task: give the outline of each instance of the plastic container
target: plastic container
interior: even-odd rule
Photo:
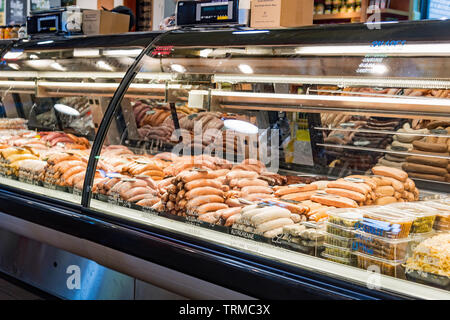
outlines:
[[[325,236],[325,242],[326,244],[338,247],[344,248],[351,249],[353,244],[353,239],[348,237],[342,237],[334,234],[326,233]]]
[[[367,233],[359,231],[355,231],[355,239],[353,239],[352,250],[371,256],[383,259],[396,261],[405,259],[407,255],[409,245],[411,241],[410,237],[406,238],[396,239],[385,238],[377,236]]]
[[[355,266],[356,262],[356,259],[354,255],[350,258],[343,258],[327,254],[328,253],[323,252],[322,255],[322,257],[328,260],[339,263],[351,266]]]
[[[388,205],[385,207],[393,208],[401,213],[411,216],[414,218],[410,231],[410,233],[427,233],[432,231],[434,223],[436,216],[439,212],[429,207],[423,206],[417,203],[406,202],[402,203],[397,203]]]
[[[448,204],[447,205],[446,199],[440,199],[442,200],[421,202],[422,205],[436,210],[437,212],[433,227],[436,231],[450,231],[450,203]]]
[[[386,206],[382,206],[378,207],[366,208],[363,213],[364,219],[356,224],[356,229],[368,233],[385,238],[396,239],[404,238],[408,237],[414,218],[414,217],[403,214],[391,209],[391,210]]]
[[[334,256],[342,258],[348,258],[350,259],[354,256],[352,251],[349,249],[344,248],[335,246],[329,244],[325,244],[325,249],[324,253],[331,256]]]
[[[327,211],[328,217],[328,222],[337,225],[342,226],[346,228],[354,228],[357,223],[362,220],[363,216],[362,209],[347,208],[349,209],[335,209]]]
[[[406,278],[411,281],[426,285],[435,287],[446,290],[450,290],[450,278],[445,276],[435,274],[411,269],[406,269],[405,274],[406,272]]]
[[[330,234],[351,239],[354,238],[354,228],[348,228],[328,222],[326,222],[326,232]]]
[[[373,272],[378,273],[396,278],[405,279],[405,269],[403,265],[406,260],[396,260],[398,261],[382,259],[367,255],[358,252],[354,252],[354,254],[357,258],[357,267],[365,270],[369,270]]]

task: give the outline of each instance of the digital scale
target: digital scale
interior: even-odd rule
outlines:
[[[189,1],[177,1],[176,20],[177,26],[218,26],[225,25],[223,26],[235,25],[248,26],[249,18],[249,5],[247,9],[245,5],[250,0],[241,0],[241,7],[238,0],[223,1],[225,0]]]
[[[37,36],[54,35],[71,33],[78,34],[82,32],[81,25],[82,27],[82,12],[79,8],[73,9],[69,7],[62,8],[32,12],[27,18],[27,33],[32,36]]]

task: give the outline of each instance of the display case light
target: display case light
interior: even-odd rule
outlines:
[[[45,40],[47,41],[43,41],[37,42],[37,45],[43,45],[50,44],[54,43],[54,40]]]
[[[100,56],[100,50],[98,49],[79,49],[75,48],[73,51],[73,56],[76,57],[96,57]]]
[[[257,134],[258,132],[258,127],[248,122],[240,120],[229,119],[225,119],[227,120],[224,120],[224,126],[226,129],[236,131],[236,132],[250,135]]]
[[[54,107],[55,110],[63,114],[70,116],[74,116],[76,117],[80,116],[80,115],[79,111],[69,106],[62,104],[55,104]]]
[[[245,64],[241,64],[238,66],[240,71],[245,74],[253,74],[254,72],[253,70],[249,65]]]
[[[143,50],[141,49],[111,49],[109,50],[103,50],[103,55],[106,56],[124,56],[135,57],[139,55]]]
[[[8,51],[3,57],[4,60],[15,60],[19,58],[23,53],[23,51]]]
[[[171,67],[172,71],[179,73],[185,73],[186,71],[185,67],[179,64],[173,64],[169,67]]]
[[[15,70],[19,70],[20,68],[21,67],[17,64],[13,63],[9,63],[8,66],[13,69]]]
[[[243,30],[241,31],[235,31],[231,33],[233,34],[240,35],[244,35],[261,34],[266,34],[271,32],[268,30]]]
[[[211,49],[202,49],[204,50],[200,50],[199,55],[201,57],[206,58],[214,51]]]
[[[100,60],[96,62],[96,64],[97,68],[110,71],[114,71],[114,68],[104,61],[102,60]]]

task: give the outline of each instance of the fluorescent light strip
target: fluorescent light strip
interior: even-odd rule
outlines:
[[[0,87],[21,87],[34,88],[36,85],[37,84],[33,81],[0,81]]]
[[[353,55],[386,54],[393,54],[424,55],[428,56],[433,55],[450,55],[450,44],[446,43],[440,43],[438,44],[411,44],[387,46],[385,45],[375,47],[370,45],[324,46],[310,46],[298,47],[295,49],[295,53],[303,55]]]
[[[213,76],[212,81],[218,83],[222,82],[237,83],[283,83],[290,84],[294,83],[321,84],[334,84],[342,86],[360,85],[382,87],[419,88],[430,88],[434,89],[439,88],[450,88],[450,81],[437,79],[422,79],[424,80],[408,79],[365,78],[341,77],[327,77],[299,76],[252,75],[222,74],[217,74]]]
[[[106,56],[126,56],[135,57],[139,55],[143,50],[144,49],[118,49],[116,50],[103,50],[103,55]]]
[[[31,71],[2,71],[0,74],[0,78],[7,78],[11,77],[24,78],[70,78],[78,79],[83,78],[89,78],[94,79],[98,78],[113,79],[122,79],[126,72],[51,72],[43,71],[45,72]],[[168,73],[154,73],[140,72],[136,77],[136,79],[168,81],[173,79],[172,74]]]
[[[398,99],[374,97],[368,97],[360,98],[362,97],[344,96],[309,95],[291,94],[259,93],[240,92],[220,91],[212,91],[212,96],[229,97],[245,97],[262,98],[270,100],[281,99],[301,100],[316,101],[329,101],[354,102],[381,103],[395,105],[400,104],[415,105],[419,104],[437,106],[446,106],[450,107],[450,99],[420,98],[414,99],[398,98]]]

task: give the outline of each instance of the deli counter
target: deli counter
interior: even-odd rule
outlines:
[[[381,23],[378,28],[362,24],[271,30],[229,29],[175,30],[164,32],[3,42],[0,76],[1,107],[0,132],[1,271],[65,299],[117,298],[264,299],[450,299],[450,277],[450,21],[421,22]],[[82,276],[81,284],[69,284],[67,278],[78,266]]]

